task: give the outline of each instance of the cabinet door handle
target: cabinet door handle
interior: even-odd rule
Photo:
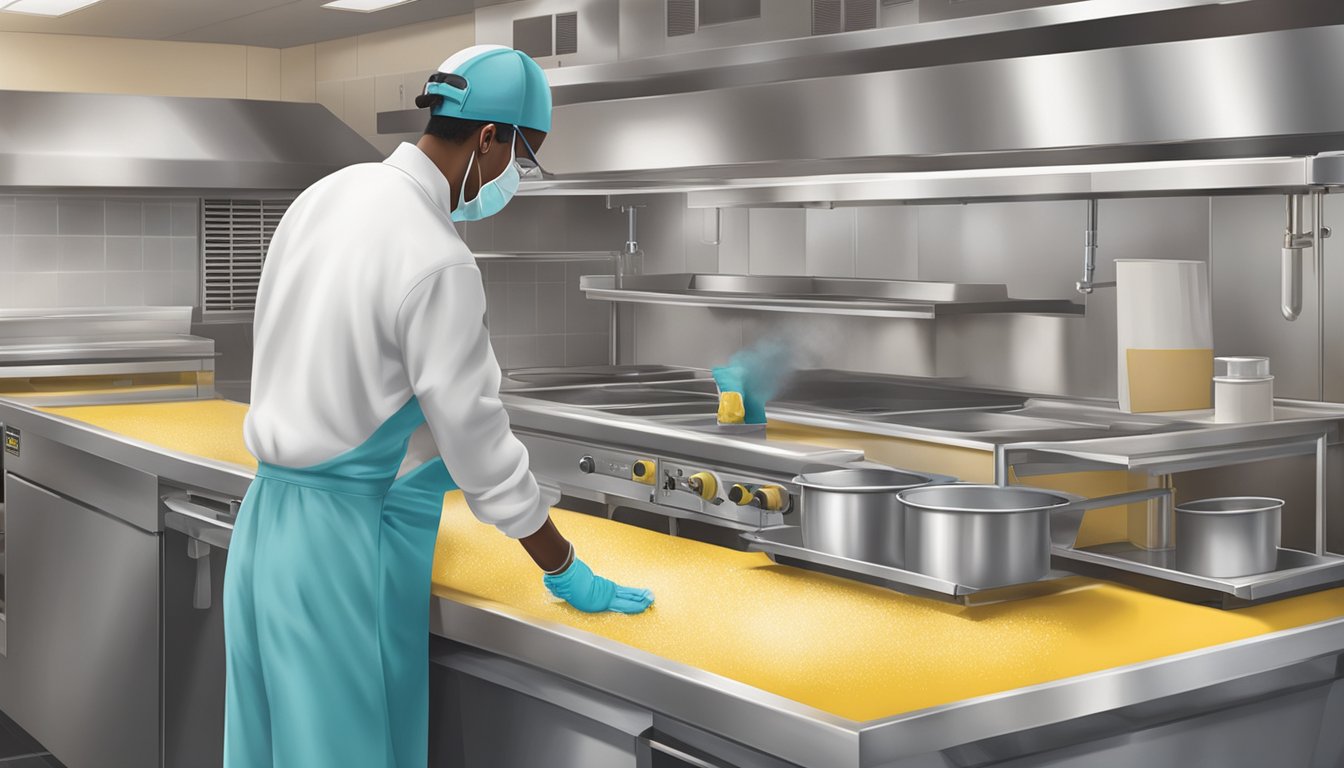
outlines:
[[[690,754],[677,747],[663,743],[649,737],[642,738],[650,749],[674,758],[693,768],[734,768],[726,763],[721,762],[704,757]]]

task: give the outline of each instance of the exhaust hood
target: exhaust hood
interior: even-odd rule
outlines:
[[[201,190],[297,190],[346,165],[382,159],[376,149],[322,106],[316,104],[241,100],[127,95],[0,91],[0,188],[115,188]]]

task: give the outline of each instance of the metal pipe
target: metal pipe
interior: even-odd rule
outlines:
[[[1112,287],[1116,284],[1110,281],[1106,282],[1097,282],[1093,280],[1095,273],[1098,242],[1099,201],[1094,198],[1087,200],[1086,225],[1084,236],[1084,256],[1083,279],[1075,284],[1076,289],[1079,293],[1087,295],[1092,293],[1096,287]]]
[[[1302,306],[1302,249],[1311,245],[1310,235],[1304,232],[1302,199],[1300,195],[1293,193],[1286,196],[1284,243],[1281,252],[1281,313],[1286,320],[1294,321],[1299,317]]]
[[[1326,328],[1325,297],[1326,293],[1325,272],[1325,240],[1331,236],[1331,229],[1324,224],[1324,209],[1325,189],[1316,189],[1312,191],[1313,199],[1313,226],[1315,238],[1315,273],[1317,285],[1318,329],[1318,396],[1321,401],[1326,401]]]

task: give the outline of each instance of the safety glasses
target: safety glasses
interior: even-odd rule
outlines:
[[[537,159],[534,151],[521,130],[515,126],[515,134],[521,141],[527,153],[527,157],[515,157],[519,168],[521,178],[525,180],[536,180],[555,177],[554,175],[544,169]]]

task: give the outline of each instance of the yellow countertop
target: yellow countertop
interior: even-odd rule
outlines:
[[[1344,616],[1344,587],[1234,611],[1195,606],[1092,579],[1072,578],[1053,594],[985,606],[963,607],[904,595],[855,582],[774,564],[763,554],[745,553],[656,533],[565,510],[553,510],[555,521],[597,573],[656,592],[657,602],[645,616],[582,615],[546,594],[535,568],[519,545],[473,519],[459,492],[447,495],[434,566],[435,591],[447,597],[460,593],[505,604],[525,615],[583,630],[856,721],[869,721],[929,707],[1177,654]],[[246,406],[222,401],[56,408],[44,410],[175,451],[255,467],[242,445],[241,424]]]

